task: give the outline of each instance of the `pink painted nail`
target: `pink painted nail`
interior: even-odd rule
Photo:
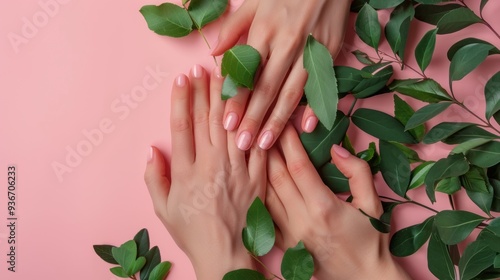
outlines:
[[[244,151],[249,149],[251,144],[252,137],[250,133],[247,131],[243,131],[238,138],[237,145],[237,146],[239,149]]]
[[[338,145],[333,145],[333,149],[336,154],[342,158],[349,158],[347,157],[351,156],[350,152],[345,149],[342,147]]]
[[[237,114],[233,112],[232,112],[227,115],[224,123],[224,127],[227,131],[231,131],[235,129],[237,124],[238,118]]]
[[[201,78],[202,77],[203,67],[202,69],[201,65],[196,64],[193,68],[192,72],[193,76],[193,77],[197,78]]]
[[[264,150],[266,150],[270,148],[274,139],[274,136],[272,132],[271,131],[266,131],[261,137],[260,136],[259,147]]]
[[[309,133],[313,132],[318,122],[318,119],[316,117],[312,116],[308,118],[307,118],[304,129],[305,132]]]
[[[176,84],[178,87],[182,87],[186,85],[186,79],[185,75],[179,75],[176,79]]]
[[[152,162],[154,155],[154,151],[152,147],[150,147],[148,153],[147,160],[148,164],[150,162]]]

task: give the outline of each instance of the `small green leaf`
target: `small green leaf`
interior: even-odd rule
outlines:
[[[461,189],[461,185],[460,180],[458,177],[448,177],[450,178],[446,178],[439,180],[435,188],[435,192],[436,191],[444,193],[451,195],[455,193]]]
[[[415,17],[419,20],[433,25],[437,25],[441,18],[449,12],[463,7],[462,5],[456,4],[448,4],[444,5],[418,5],[415,10]]]
[[[351,52],[356,58],[360,63],[367,65],[371,65],[375,64],[375,62],[371,60],[371,58],[365,53],[359,50],[356,50]]]
[[[110,268],[111,273],[118,277],[123,278],[129,278],[129,277],[122,267],[119,266],[117,267]]]
[[[441,179],[460,176],[466,173],[469,169],[469,164],[466,160],[463,154],[454,154],[450,155],[446,158],[438,160],[431,168],[428,172],[426,177],[424,181],[426,186],[426,192],[431,201],[431,202],[435,202],[435,196],[434,189],[437,181]]]
[[[450,135],[441,141],[447,144],[458,144],[479,138],[486,139],[490,139],[490,140],[499,138],[500,137],[487,131],[481,128],[474,124],[475,125],[468,126]]]
[[[395,94],[394,97],[394,104],[395,108],[394,112],[396,119],[400,121],[405,127],[408,122],[415,113],[412,107],[405,101]],[[415,127],[409,130],[409,131],[413,136],[416,139],[420,142],[423,138],[425,134],[425,127],[423,124]]]
[[[360,212],[367,217],[368,217],[370,222],[375,229],[380,232],[385,234],[390,232],[390,225],[388,222],[384,221],[382,221],[379,219],[372,217],[366,213],[361,209],[359,209]]]
[[[414,169],[411,174],[411,178],[410,182],[409,189],[414,189],[419,187],[423,185],[424,184],[424,180],[426,177],[429,170],[431,169],[435,162],[431,161],[428,161],[421,164]]]
[[[486,228],[482,229],[477,238],[477,240],[479,240],[488,244],[490,244],[490,248],[494,251],[498,253],[500,253],[500,217],[493,219]]]
[[[356,153],[354,147],[353,147],[349,138],[347,134],[344,137],[343,141],[342,139],[342,147],[349,151],[352,155],[355,155]]]
[[[238,84],[232,79],[230,75],[227,75],[223,83],[221,94],[221,98],[222,100],[226,100],[237,95],[238,93]]]
[[[131,275],[135,275],[137,273],[145,266],[146,262],[146,261],[145,257],[141,256],[142,257],[137,258],[130,269],[129,273],[130,277]]]
[[[465,128],[474,125],[471,123],[461,123],[447,122],[443,122],[433,127],[425,136],[423,140],[424,145],[425,144],[432,144],[442,140]]]
[[[454,147],[451,152],[453,154],[462,153],[466,154],[466,152],[473,148],[480,146],[486,143],[492,141],[488,139],[483,139],[477,138],[479,139],[473,139],[462,143]]]
[[[487,247],[489,247],[487,243],[479,241],[474,241],[468,245],[464,251],[459,263],[459,269],[461,280],[468,280],[472,279],[476,276],[481,272],[491,266],[495,257],[495,252],[494,252]]]
[[[164,262],[162,262],[154,267],[154,268],[151,272],[149,278],[151,280],[164,280],[170,270],[170,269],[172,265],[170,262],[166,261]]]
[[[338,101],[338,97],[337,82],[335,76],[332,57],[328,49],[323,45],[314,39],[313,35],[309,35],[304,50],[303,61],[304,67],[308,74],[307,82],[304,88],[308,103],[321,123],[329,130],[333,127],[336,117]]]
[[[409,79],[411,80],[397,80],[393,81],[389,87],[392,90],[428,103],[435,103],[443,101],[450,101],[452,100],[450,96],[445,89],[440,86],[437,82],[431,79],[417,80]]]
[[[327,163],[318,170],[318,171],[321,178],[327,187],[335,193],[341,193],[350,191],[348,180],[333,163]]]
[[[367,149],[356,154],[357,157],[364,160],[369,164],[372,174],[376,174],[379,171],[380,167],[380,161],[381,161],[380,157],[377,152],[375,143],[374,142],[370,142],[368,149]]]
[[[472,201],[484,212],[489,215],[490,215],[491,206],[493,201],[494,191],[493,187],[486,180],[485,185],[486,183],[487,192],[477,192],[466,189],[467,194],[471,200]]]
[[[143,6],[140,10],[141,13],[144,17],[148,25],[149,29],[160,35],[163,35],[173,37],[182,37],[191,33],[193,24],[188,12],[184,9],[174,4],[166,2],[158,6],[150,5]]]
[[[447,34],[455,32],[460,30],[468,26],[473,24],[482,22],[481,18],[475,15],[473,11],[469,9],[464,7],[459,7],[461,8],[454,9],[443,15],[436,25],[438,29],[438,34]]]
[[[372,77],[371,73],[360,70],[347,66],[334,66],[334,70],[337,80],[337,85],[339,93],[347,93],[354,89],[356,86],[362,82],[364,78],[370,78]]]
[[[120,247],[112,248],[112,254],[115,259],[121,266],[126,273],[130,276],[132,275],[131,271],[133,270],[136,260],[137,256],[137,245],[134,240],[130,240],[121,245]]]
[[[198,29],[200,29],[209,23],[219,18],[225,11],[228,4],[228,0],[192,0],[189,6],[188,11],[196,25]]]
[[[112,254],[112,248],[116,248],[115,246],[109,245],[93,245],[94,250],[97,255],[103,260],[108,263],[113,264],[118,264],[118,263],[114,258]]]
[[[377,13],[369,4],[365,4],[361,9],[356,19],[355,25],[355,29],[357,34],[361,40],[376,50],[378,50],[379,43],[381,34],[381,29]]]
[[[460,177],[461,181],[464,188],[469,191],[486,193],[490,192],[488,190],[486,179],[486,175],[483,169],[479,167],[471,165],[469,170],[465,174]]]
[[[225,52],[222,59],[221,68],[221,72],[224,77],[228,75],[239,85],[244,86],[253,91],[254,86],[254,82],[255,74],[259,65],[261,61],[261,57],[258,51],[252,47],[248,45],[237,45]]]
[[[408,256],[413,254],[426,243],[430,236],[431,236],[434,219],[434,216],[431,216],[421,223],[400,230],[395,233],[392,237],[390,243],[390,250],[393,255],[399,257],[403,257]]]
[[[241,279],[248,280],[267,280],[264,275],[257,271],[248,269],[240,269],[238,270],[230,271],[224,275],[223,280],[243,280]]]
[[[414,16],[415,12],[413,6],[408,2],[404,2],[404,3],[396,7],[391,13],[390,19],[385,27],[385,35],[388,42],[391,48],[394,53],[398,54],[402,61],[405,61],[404,57],[404,53],[406,48],[406,44],[408,37],[410,27],[410,23]]]
[[[307,250],[304,245],[302,241],[298,241],[300,242],[293,248],[287,249],[283,257],[281,265],[281,273],[286,280],[308,280],[312,277],[314,270],[314,261],[312,256]]]
[[[456,52],[451,61],[450,68],[450,81],[456,81],[460,80],[472,71],[484,61],[492,48],[492,46],[488,44],[474,43],[465,46],[461,48]]]
[[[440,237],[438,232],[435,228],[431,235],[429,242],[427,255],[427,259],[428,267],[434,276],[441,280],[455,280],[455,269],[449,253],[448,248],[443,242]]]
[[[494,46],[490,43],[486,41],[475,38],[466,38],[451,46],[447,53],[448,60],[451,61],[456,52],[463,47],[471,44],[478,43],[488,45],[490,45],[492,48],[487,55],[500,54],[500,50]]]
[[[443,242],[448,245],[457,244],[467,238],[474,228],[478,225],[485,220],[485,218],[473,213],[465,211],[457,210],[445,210],[440,212],[436,216],[435,221],[435,225]]]
[[[420,69],[424,72],[431,61],[435,49],[437,29],[434,29],[429,31],[423,36],[421,40],[416,47],[415,52],[415,57]]]
[[[408,159],[405,155],[399,148],[392,144],[388,142],[382,140],[379,142],[379,146],[381,157],[381,162],[380,167],[383,177],[385,181],[388,185],[395,193],[404,198],[408,189],[410,180],[411,173],[410,164]]]
[[[449,106],[454,103],[448,102],[443,102],[439,103],[434,103],[427,105],[416,111],[413,115],[408,121],[408,122],[405,127],[405,130],[407,130],[415,128],[433,118],[441,113],[449,107]]]
[[[350,123],[348,118],[340,111],[339,111],[332,130],[328,130],[322,125],[320,123],[312,133],[302,133],[300,136],[301,141],[314,166],[318,168],[331,160],[330,150],[333,144],[339,144],[345,136]]]
[[[390,64],[389,66],[385,67],[370,77],[363,77],[362,81],[352,89],[352,92],[355,97],[359,99],[367,98],[378,94],[382,93],[381,90],[383,90],[387,83],[393,75],[393,68]]]
[[[141,280],[148,280],[152,270],[161,262],[161,255],[158,247],[156,246],[155,246],[149,250],[145,255],[146,260],[146,264],[145,265],[141,270],[140,276]]]
[[[422,162],[417,152],[403,144],[396,142],[391,141],[391,143],[403,152],[403,153],[409,161],[411,163]]]
[[[256,256],[262,256],[268,253],[273,248],[275,241],[275,233],[274,224],[270,214],[259,197],[257,197],[248,210],[247,215],[247,225],[243,230],[242,234],[243,242],[247,250]]]
[[[404,126],[395,118],[383,112],[365,108],[361,108],[356,110],[352,116],[352,120],[354,124],[367,133],[382,140],[389,141],[394,141],[409,144],[414,144],[418,142],[410,133],[404,130]]]
[[[488,120],[493,117],[494,114],[500,112],[500,72],[498,72],[490,78],[485,87],[486,111],[486,117]]]
[[[493,188],[493,199],[491,209],[491,211],[498,212],[500,212],[500,180],[489,178],[489,182],[490,184]]]
[[[149,251],[150,247],[149,234],[147,230],[148,229],[143,228],[134,236],[134,240],[137,244],[137,248],[138,256],[145,256],[145,254]]]

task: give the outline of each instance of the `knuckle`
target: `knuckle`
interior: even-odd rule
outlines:
[[[263,81],[259,83],[254,91],[254,95],[257,95],[265,101],[268,101],[273,99],[276,94],[276,88],[275,83],[266,81]]]
[[[276,171],[272,173],[269,174],[269,181],[273,188],[277,190],[284,186],[286,183],[287,174],[286,173],[284,170],[279,170],[281,171]]]
[[[303,90],[302,89],[298,89],[298,87],[294,87],[292,88],[287,88],[282,91],[281,95],[283,95],[283,97],[287,102],[287,104],[292,104],[294,109],[297,106],[301,99],[303,94]]]
[[[209,119],[209,115],[208,112],[203,111],[201,112],[196,112],[193,117],[193,120],[194,124],[199,125],[208,123]]]
[[[309,161],[305,159],[298,159],[288,164],[288,169],[291,174],[295,176],[300,176],[307,172]]]
[[[191,123],[189,119],[185,118],[172,118],[171,123],[171,129],[174,131],[179,132],[183,132],[191,129]]]

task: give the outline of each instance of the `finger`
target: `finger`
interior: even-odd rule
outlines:
[[[280,227],[286,227],[288,223],[288,216],[285,208],[282,202],[273,187],[268,182],[268,186],[266,189],[266,197],[265,204],[271,215],[276,224]]]
[[[231,168],[234,170],[248,170],[247,167],[246,156],[245,151],[240,151],[242,150],[238,149],[234,141],[235,133],[236,132],[227,132],[227,150],[230,162]]]
[[[318,119],[309,105],[305,108],[303,115],[301,126],[304,132],[310,133],[314,131],[317,125],[319,120]]]
[[[250,153],[248,157],[248,164],[247,162],[248,170],[248,174],[251,182],[253,182],[259,187],[258,192],[259,196],[264,200],[266,193],[266,186],[267,170],[266,166],[267,156],[267,152],[255,146],[251,148]]]
[[[172,144],[172,158],[181,165],[186,164],[191,164],[194,160],[195,155],[194,144],[194,140],[191,115],[190,114],[191,103],[189,82],[186,76],[181,74],[181,75],[177,77],[172,87],[171,104],[171,115],[170,120]]]
[[[170,177],[170,170],[168,170],[165,160],[161,152],[155,147],[150,147],[148,155],[148,160],[144,176],[144,179],[151,197],[155,211],[158,216],[165,215],[166,211],[167,200],[170,189],[170,182],[168,178]]]
[[[263,128],[258,140],[258,144],[261,149],[269,149],[274,143],[279,136],[299,103],[303,93],[303,89],[307,79],[307,74],[302,66],[302,61],[300,58],[294,65],[285,82],[278,96],[277,102],[273,109],[271,114]]]
[[[222,86],[223,78],[220,72],[220,67],[216,67],[212,72],[210,86],[210,113],[209,117],[210,121],[210,136],[211,142],[214,146],[221,147],[227,147],[227,134],[224,128],[222,123],[222,119],[223,115],[225,102],[221,101],[221,90]]]
[[[194,138],[197,155],[206,151],[207,144],[210,145],[210,136],[208,120],[209,120],[209,89],[207,75],[204,69],[199,65],[195,65],[191,70],[190,75],[192,91],[192,115],[194,131]]]
[[[231,14],[223,24],[219,33],[218,40],[216,46],[212,52],[212,55],[217,56],[223,54],[227,50],[236,44],[239,39],[243,34],[249,30],[250,26],[255,15],[258,4],[258,1],[250,0],[246,0],[235,13]]]
[[[331,149],[332,161],[343,174],[348,178],[351,191],[353,198],[352,205],[357,208],[361,209],[369,215],[376,218],[380,217],[383,212],[382,206],[375,188],[373,181],[373,176],[367,163],[363,160],[351,155],[347,150],[335,144]]]
[[[250,91],[244,88],[238,88],[238,92],[236,96],[233,97],[226,101],[225,111],[224,116],[224,128],[229,131],[233,131],[238,127],[241,117],[244,113],[247,101],[249,99]]]
[[[280,228],[275,226],[275,245],[279,248],[284,251],[286,251],[284,236]]]

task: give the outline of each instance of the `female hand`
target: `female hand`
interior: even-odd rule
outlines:
[[[315,276],[320,279],[410,279],[391,257],[388,247],[388,234],[383,234],[374,229],[369,220],[359,209],[373,217],[380,217],[383,212],[382,206],[374,187],[372,176],[368,164],[337,145],[333,146],[331,151],[333,162],[349,180],[353,202],[349,203],[341,200],[324,185],[303,148],[295,131],[291,126],[287,126],[279,140],[283,157],[277,148],[270,149],[268,157],[268,173],[269,183],[266,203],[278,228],[277,235],[277,243],[282,249],[294,247],[301,239],[313,256],[315,263]]]
[[[269,149],[276,140],[301,99],[307,78],[307,74],[303,67],[303,49],[308,35],[312,33],[315,38],[326,46],[334,58],[340,49],[342,43],[351,0],[345,0],[246,0],[238,10],[228,18],[221,29],[218,40],[218,44],[214,50],[212,55],[220,55],[225,51],[233,46],[244,33],[248,32],[248,44],[257,49],[262,56],[263,68],[251,97],[249,92],[243,92],[228,100],[224,115],[224,127],[231,131],[239,127],[236,137],[236,142],[239,149],[248,150],[257,136],[257,144],[263,149]],[[313,131],[318,121],[309,107],[304,113],[302,124],[304,131],[309,132]],[[270,115],[262,126],[266,114]]]
[[[225,103],[219,98],[223,79],[218,71],[214,71],[209,85],[208,75],[202,67],[198,65],[192,69],[189,80],[186,76],[180,75],[173,84],[171,104],[172,164],[168,167],[161,152],[156,148],[152,148],[145,173],[145,180],[152,199],[155,211],[179,247],[187,254],[193,265],[198,279],[222,279],[223,275],[231,270],[242,268],[253,268],[253,263],[241,241],[241,233],[245,224],[246,212],[253,200],[258,196],[264,199],[266,183],[266,153],[258,148],[253,148],[247,156],[235,146],[234,141],[227,141],[234,138],[234,133],[229,133],[222,127],[222,117]]]

